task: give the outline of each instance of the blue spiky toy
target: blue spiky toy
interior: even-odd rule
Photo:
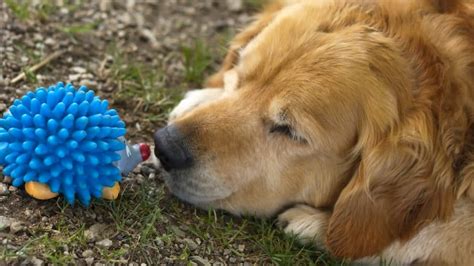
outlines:
[[[127,171],[134,168],[138,163],[149,158],[149,148],[144,144],[130,147],[124,139],[126,131],[125,124],[120,118],[116,110],[108,108],[108,100],[102,100],[86,87],[82,85],[78,90],[71,84],[64,85],[60,82],[48,88],[39,88],[34,92],[29,92],[20,99],[16,99],[13,104],[0,120],[0,165],[4,165],[3,174],[12,177],[12,185],[17,187],[25,184],[26,191],[35,198],[42,199],[48,199],[63,194],[67,201],[72,205],[77,197],[85,205],[89,205],[91,197],[115,199],[120,189],[118,185],[124,171],[123,166],[128,164]],[[137,150],[141,158],[137,161]]]

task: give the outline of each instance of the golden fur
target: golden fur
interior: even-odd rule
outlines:
[[[313,239],[336,256],[368,262],[375,257],[391,258],[401,263],[429,263],[459,265],[474,265],[474,7],[473,1],[398,0],[364,1],[336,0],[287,0],[270,5],[232,41],[221,69],[208,80],[207,87],[199,100],[178,106],[171,115],[171,122],[179,128],[193,152],[197,163],[190,169],[172,172],[166,180],[172,192],[181,198],[203,207],[210,206],[225,209],[235,214],[244,213],[265,216],[280,214],[279,218],[286,231],[298,234],[303,239]]]

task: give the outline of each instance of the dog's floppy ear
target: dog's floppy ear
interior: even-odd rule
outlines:
[[[230,43],[227,53],[224,59],[218,72],[214,74],[207,79],[205,83],[205,87],[214,88],[223,88],[224,84],[224,76],[225,72],[233,68],[238,61],[239,57],[239,51],[243,48],[267,26],[273,19],[278,11],[280,11],[285,5],[283,1],[276,1],[271,4],[267,5],[262,12],[260,12],[255,21],[234,37],[234,38]]]
[[[451,192],[453,175],[450,162],[440,147],[437,143],[435,134],[429,125],[428,118],[426,116],[412,119],[403,124],[399,129],[395,129],[387,136],[381,137],[380,141],[360,150],[360,164],[353,178],[343,190],[335,205],[330,221],[326,238],[327,247],[336,256],[355,259],[367,256],[375,255],[389,245],[392,241],[409,237],[426,222],[439,218],[445,218],[449,216],[452,210],[453,192]]]

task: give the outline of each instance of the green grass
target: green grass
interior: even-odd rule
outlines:
[[[26,79],[27,82],[31,84],[36,84],[38,81],[36,74],[33,72],[28,68],[24,68],[23,71],[25,75]]]
[[[51,17],[55,16],[59,9],[54,0],[43,0],[39,1],[35,4],[30,0],[5,0],[8,8],[12,11],[13,15],[21,21],[24,21],[32,19],[37,19],[42,22],[48,21]],[[83,6],[83,0],[77,1],[65,1],[63,8],[65,8],[71,13],[75,12]]]
[[[144,262],[150,265],[156,263],[156,256],[161,253],[160,247],[168,248],[184,243],[179,240],[184,237],[202,240],[197,250],[193,250],[186,244],[172,254],[181,264],[190,264],[193,256],[210,257],[215,256],[215,251],[230,250],[229,256],[249,260],[258,265],[268,264],[281,265],[347,265],[312,247],[300,245],[295,237],[286,235],[280,230],[276,228],[273,221],[248,217],[239,219],[221,211],[210,210],[206,212],[192,207],[166,195],[164,185],[157,185],[146,181],[140,185],[131,185],[123,184],[121,195],[115,202],[94,200],[88,209],[79,206],[71,207],[61,199],[57,200],[56,214],[53,219],[58,219],[53,223],[53,228],[42,228],[39,224],[28,230],[29,240],[16,250],[0,250],[0,259],[9,261],[27,256],[35,256],[54,265],[74,264],[78,261],[72,254],[80,254],[87,249],[93,250],[100,262],[111,264],[122,263],[128,260]],[[107,225],[108,236],[115,244],[109,248],[101,248],[88,242],[84,233],[91,224],[88,217],[92,214],[102,215],[103,223]],[[243,243],[246,247],[242,252],[239,248]]]
[[[37,53],[35,53],[35,49],[28,47],[21,43],[17,43],[14,45],[14,49],[18,51],[21,54],[29,58],[30,62],[30,64],[36,64],[41,59],[41,55]]]
[[[248,8],[252,10],[260,10],[265,4],[269,2],[269,0],[244,0],[244,5]]]
[[[178,84],[168,85],[167,77],[165,74],[164,66],[136,61],[131,55],[125,54],[121,51],[113,44],[110,45],[107,52],[111,57],[113,62],[109,68],[108,76],[117,85],[118,89],[114,95],[114,99],[118,105],[128,104],[128,111],[141,118],[141,121],[151,122],[157,125],[165,123],[171,110],[182,98],[183,92],[190,88],[201,87],[205,76],[213,69],[216,62],[216,58],[220,53],[210,49],[203,40],[197,40],[191,45],[182,47],[181,52],[184,68],[182,79]],[[228,40],[229,35],[222,36],[221,40]]]
[[[96,22],[82,23],[65,26],[61,27],[58,29],[65,33],[72,36],[79,34],[89,33],[95,30],[97,26],[98,26],[100,22],[98,21],[94,21]]]
[[[317,250],[311,246],[300,245],[294,236],[285,235],[282,231],[276,228],[273,221],[248,217],[244,219],[240,219],[230,216],[223,212],[210,210],[205,216],[200,213],[196,213],[192,223],[189,227],[189,232],[202,239],[213,238],[209,243],[209,248],[214,249],[219,247],[223,247],[231,250],[233,256],[246,258],[250,254],[256,262],[264,263],[269,263],[281,265],[346,265],[342,262],[339,262],[323,252]],[[243,253],[234,247],[240,243],[246,244],[246,249]]]
[[[9,0],[5,0],[5,4],[6,3],[8,8],[12,11],[13,15],[19,19],[19,20],[24,21],[30,18],[30,1],[23,1]]]
[[[10,257],[16,257],[25,254],[33,254],[37,256],[40,254],[50,262],[56,265],[59,264],[65,264],[74,262],[74,258],[69,251],[73,251],[75,248],[84,247],[86,244],[84,233],[85,228],[84,224],[78,225],[79,228],[71,227],[65,219],[60,219],[56,225],[56,232],[61,232],[55,234],[41,229],[31,230],[32,237],[18,250],[14,253],[10,254]],[[66,247],[70,250],[66,252],[65,247]]]
[[[220,59],[224,58],[228,51],[230,42],[231,42],[236,33],[236,29],[226,28],[225,30],[218,35],[217,42],[217,46],[218,50],[217,51],[217,55]]]
[[[39,20],[44,22],[49,20],[49,18],[55,14],[58,10],[59,9],[52,0],[44,0],[40,1],[39,5],[34,7],[34,12],[36,16]]]
[[[135,61],[130,57],[120,52],[117,48],[112,45],[108,53],[112,56],[113,60],[109,74],[114,81],[118,85],[118,90],[114,97],[118,104],[124,103],[133,104],[132,112],[142,115],[145,121],[156,122],[162,122],[166,121],[168,113],[171,109],[181,99],[181,95],[184,87],[168,88],[164,86],[166,77],[163,73],[159,66],[154,66]]]
[[[31,66],[39,62],[41,58],[41,54],[35,53],[35,50],[20,43],[14,45],[15,50],[16,50],[20,53],[25,56],[29,59],[28,65]],[[35,73],[30,70],[29,67],[23,67],[22,72],[25,74],[26,80],[29,84],[33,85],[37,84],[38,81]]]
[[[203,81],[205,72],[209,69],[213,61],[211,50],[207,46],[202,40],[198,40],[190,46],[183,46],[182,50],[184,65],[185,69],[184,78],[186,82],[195,85],[201,85],[202,81]]]
[[[195,211],[183,230],[187,236],[192,235],[203,240],[204,250],[197,253],[211,254],[215,250],[229,249],[233,257],[251,259],[258,264],[293,265],[346,265],[345,263],[336,261],[328,255],[311,247],[298,244],[295,237],[284,235],[280,230],[276,229],[272,221],[252,218],[239,219],[222,212],[211,210],[207,212]],[[122,239],[128,239],[128,254],[121,248],[110,250],[100,250],[101,257],[107,262],[113,262],[119,260],[125,255],[143,259],[143,261],[152,265],[153,261],[148,256],[150,250],[157,250],[158,247],[155,240],[159,238],[164,242],[171,245],[175,243],[178,238],[177,234],[172,228],[173,221],[163,225],[164,215],[168,217],[183,211],[183,204],[177,201],[166,203],[162,201],[162,194],[150,195],[147,190],[148,185],[143,185],[137,191],[130,193],[125,192],[120,200],[115,202],[99,202],[98,204],[110,214],[117,233],[122,235]],[[186,245],[176,257],[183,263],[189,263],[194,254]],[[48,254],[48,260],[60,262],[69,260],[69,256],[55,257],[58,253]],[[48,248],[60,248],[60,243],[48,241]],[[240,252],[236,247],[241,243],[245,244],[245,252]],[[66,239],[74,239],[73,235]],[[79,237],[82,233],[76,233]],[[81,237],[75,240],[80,241]],[[134,221],[124,223],[124,221]]]
[[[109,218],[113,221],[112,225],[116,234],[120,235],[122,239],[129,243],[129,248],[125,249],[121,248],[109,251],[109,254],[103,253],[109,261],[117,259],[128,253],[127,256],[142,258],[148,263],[152,263],[152,258],[146,255],[149,249],[153,250],[157,248],[155,239],[160,236],[157,226],[162,223],[161,202],[163,195],[163,190],[157,191],[151,191],[149,184],[144,184],[132,191],[128,188],[124,187],[120,200],[109,202],[99,202],[97,203],[104,212],[109,214]]]

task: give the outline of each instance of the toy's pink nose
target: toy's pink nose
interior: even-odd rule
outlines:
[[[140,143],[139,146],[140,151],[141,155],[143,161],[145,161],[150,157],[151,153],[150,146],[144,143]]]

